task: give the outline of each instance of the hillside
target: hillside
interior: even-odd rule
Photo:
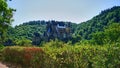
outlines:
[[[15,40],[16,39],[23,39],[21,38],[32,40],[34,33],[39,33],[40,35],[44,35],[42,34],[46,31],[46,27],[47,23],[53,22],[60,23],[60,22],[64,23],[68,23],[69,22],[57,21],[53,21],[55,20],[49,21],[43,21],[45,20],[41,21],[39,20],[37,21],[32,21],[26,22],[17,26],[13,27],[15,28],[11,27],[9,28],[8,31],[8,36],[13,39]],[[72,29],[71,29],[74,34],[75,27],[78,26],[74,23],[71,23]]]
[[[10,36],[15,39],[20,39],[25,38],[31,40],[32,40],[33,34],[36,32],[40,34],[42,34],[45,30],[46,22],[44,21],[30,21],[25,23],[18,25],[20,26],[15,26],[14,28],[10,27],[12,28],[9,28],[8,32],[9,36]]]
[[[110,24],[115,23],[120,23],[120,6],[115,6],[113,7],[103,11],[98,15],[92,18],[92,19],[85,22],[83,22],[79,24],[78,25],[75,31],[76,36],[77,35],[81,35],[83,39],[91,39],[91,34],[94,33],[101,31],[105,30],[103,29],[109,26]]]
[[[71,28],[73,38],[69,39],[74,43],[75,43],[82,39],[89,40],[93,38],[92,35],[95,33],[102,31],[104,31],[105,28],[110,27],[108,26],[114,23],[120,23],[120,6],[115,6],[113,7],[103,11],[98,15],[92,18],[92,19],[85,22],[83,22],[79,24],[71,23],[71,26],[72,30]],[[58,21],[53,21],[55,20],[49,21],[41,21],[37,20],[39,21],[32,21],[26,22],[17,26],[16,25],[13,29],[13,27],[9,27],[7,34],[8,36],[7,38],[17,42],[19,42],[15,40],[20,40],[20,41],[22,40],[26,42],[25,40],[33,41],[32,40],[34,36],[34,33],[36,33],[40,34],[41,37],[46,30],[46,27],[47,23],[54,23],[52,22],[61,23],[59,22],[64,23],[68,23],[70,22]]]

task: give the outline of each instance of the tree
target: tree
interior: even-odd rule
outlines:
[[[25,38],[21,38],[23,39],[16,39],[14,42],[15,45],[24,46],[30,46],[32,42],[32,41]]]
[[[118,41],[120,38],[120,24],[118,23],[113,23],[115,24],[111,24],[107,29],[105,29],[104,33],[105,31],[105,35],[108,37],[106,37],[109,41],[110,42],[114,42],[112,43],[116,42],[120,42],[120,41]]]
[[[76,36],[78,34],[79,36],[80,34],[82,38],[88,40],[92,39],[93,38],[89,36],[93,33],[95,33],[100,31],[104,31],[105,30],[103,29],[111,24],[117,22],[115,23],[120,23],[120,6],[115,6],[109,9],[107,9],[103,11],[98,15],[89,20],[85,22],[83,22],[77,25],[75,32]]]
[[[72,44],[76,44],[75,43],[80,41],[82,38],[80,35],[76,35],[78,36],[73,36],[71,40],[72,40]]]
[[[41,38],[40,34],[36,32],[35,31],[34,36],[32,42],[33,45],[40,45],[42,39]]]
[[[101,45],[106,44],[110,43],[108,44],[120,42],[120,24],[118,23],[114,23],[112,24],[106,28],[105,28],[103,32],[97,32],[93,34],[92,33],[92,38],[95,43]]]
[[[7,29],[8,29],[8,26],[10,26],[12,21],[13,21],[12,16],[13,18],[13,11],[16,11],[13,9],[8,7],[7,0],[0,0],[0,40],[3,42],[5,38],[5,34]]]

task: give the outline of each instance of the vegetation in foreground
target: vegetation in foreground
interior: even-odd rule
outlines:
[[[27,47],[15,46],[7,47],[3,48],[2,53],[2,60],[5,62],[9,62],[13,64],[15,63],[16,64],[21,65],[21,67],[26,67],[26,68],[30,67],[37,68],[50,68],[48,67],[55,68],[119,68],[120,66],[120,44],[114,44],[101,46],[97,45],[84,44],[78,45],[80,44],[74,44],[76,45],[72,46],[68,43],[69,44],[66,44],[57,40],[58,41],[52,41],[43,45],[43,47]]]

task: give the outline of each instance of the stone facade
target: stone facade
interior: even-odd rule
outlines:
[[[48,22],[46,26],[46,31],[44,33],[44,38],[47,42],[48,41],[51,39],[55,39],[56,38],[61,40],[68,39],[71,37],[71,23],[57,22]]]

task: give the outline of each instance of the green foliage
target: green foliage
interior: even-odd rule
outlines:
[[[111,42],[120,42],[120,41],[118,41],[120,38],[120,24],[119,23],[115,23],[111,25],[106,29],[104,30],[106,31],[104,31],[107,36],[107,39]]]
[[[42,46],[45,46],[40,48],[38,47],[5,47],[3,50],[3,55],[4,61],[14,63],[21,64],[23,68],[24,67],[35,67],[50,68],[48,67],[55,68],[87,68],[119,68],[120,62],[120,52],[119,54],[120,48],[120,44],[114,44],[101,46],[95,45],[80,44],[82,45],[76,44],[75,46],[71,46],[62,42],[58,41],[52,41]],[[15,59],[12,59],[13,58]]]
[[[15,28],[12,27],[8,29],[8,35],[10,38],[17,39],[22,39],[23,38],[28,39],[32,41],[33,35],[35,32],[40,33],[38,34],[43,34],[45,30],[45,27],[46,25],[44,21],[29,21],[31,22],[27,22],[22,24],[18,26],[13,27]]]
[[[77,36],[72,36],[72,40],[71,38],[72,44],[76,44],[74,43],[78,42],[82,40],[82,37],[79,35],[75,35]]]
[[[43,21],[37,20],[39,21],[32,21],[26,22],[17,26],[16,25],[13,29],[13,27],[9,27],[7,33],[8,38],[11,38],[13,41],[17,39],[21,40],[23,38],[33,41],[34,35],[34,33],[39,33],[42,39],[45,37],[43,37],[45,30],[46,32],[46,23],[54,22],[58,23],[60,21],[53,21],[55,20],[50,21],[46,21],[42,20]],[[75,23],[71,23],[71,28],[72,28],[71,30],[74,34],[75,29],[77,25]],[[65,23],[69,23],[67,22],[62,22]]]
[[[103,31],[105,27],[109,26],[111,24],[117,22],[115,23],[120,23],[120,6],[115,6],[111,8],[103,11],[98,15],[92,18],[92,19],[82,23],[78,24],[75,31],[75,35],[81,35],[82,38],[85,39],[89,40],[92,39],[91,34],[94,33],[101,31]]]
[[[4,47],[4,46],[0,44],[0,52]]]
[[[79,24],[71,23],[71,31],[73,35],[73,36],[70,40],[74,45],[76,42],[80,42],[82,40],[91,40],[93,43],[97,42],[99,44],[105,44],[103,43],[108,42],[109,38],[110,40],[115,42],[116,41],[111,39],[116,38],[118,37],[114,35],[115,36],[111,36],[110,33],[110,31],[106,32],[108,31],[105,32],[108,33],[111,37],[112,38],[108,37],[104,37],[107,39],[102,38],[104,39],[100,38],[103,37],[104,33],[98,33],[100,32],[104,32],[104,29],[108,27],[110,25],[116,22],[116,23],[120,23],[120,6],[114,6],[114,7],[103,11],[98,15],[92,18],[92,19],[85,22]],[[14,42],[17,38],[17,40],[21,40],[23,38],[33,41],[33,36],[35,35],[32,35],[36,32],[40,34],[40,36],[43,36],[40,38],[44,38],[43,37],[44,33],[44,32],[46,29],[46,23],[55,22],[60,22],[58,21],[31,21],[24,23],[18,26],[16,26],[13,28],[14,27],[9,27],[8,32],[7,31],[8,38],[12,39]],[[38,45],[42,43],[43,42],[45,41],[43,39],[39,39],[41,40],[39,41]],[[96,38],[97,40],[94,42],[94,41]],[[104,41],[99,41],[102,39]],[[94,40],[91,39],[95,38],[94,39]],[[118,38],[117,42],[119,40]],[[63,22],[66,23],[68,22]],[[95,33],[97,34],[94,34]],[[93,34],[95,35],[92,35]],[[96,37],[93,37],[94,36]]]
[[[65,46],[65,43],[63,47],[55,48],[54,48],[50,46],[44,47],[44,50],[49,57],[50,58],[46,58],[46,63],[48,68],[49,67],[56,68],[56,65],[59,68],[114,68],[119,67],[120,63],[120,59],[119,54],[120,56],[119,50],[120,52],[120,46],[118,45],[107,45],[101,46],[95,45],[97,46],[93,45],[95,46],[85,45],[83,45],[79,46],[81,45],[70,46],[66,44]]]
[[[92,38],[94,42],[95,43],[101,45],[106,44],[119,43],[120,41],[120,29],[119,31],[120,27],[120,24],[118,23],[113,23],[115,24],[111,24],[109,27],[105,28],[106,29],[102,32],[97,32],[93,34]]]
[[[0,43],[4,43],[3,42],[5,38],[5,34],[8,28],[8,25],[9,27],[12,21],[13,21],[12,16],[13,18],[13,11],[16,11],[13,9],[8,7],[7,2],[4,0],[0,0],[0,41],[3,41],[1,42]]]
[[[59,48],[65,46],[65,43],[57,39],[55,41],[51,40],[51,41],[45,44],[43,44],[43,46],[48,47],[55,48]]]
[[[19,40],[15,40],[15,42],[13,42],[17,45],[24,46],[30,46],[32,42],[33,41],[23,38]]]

